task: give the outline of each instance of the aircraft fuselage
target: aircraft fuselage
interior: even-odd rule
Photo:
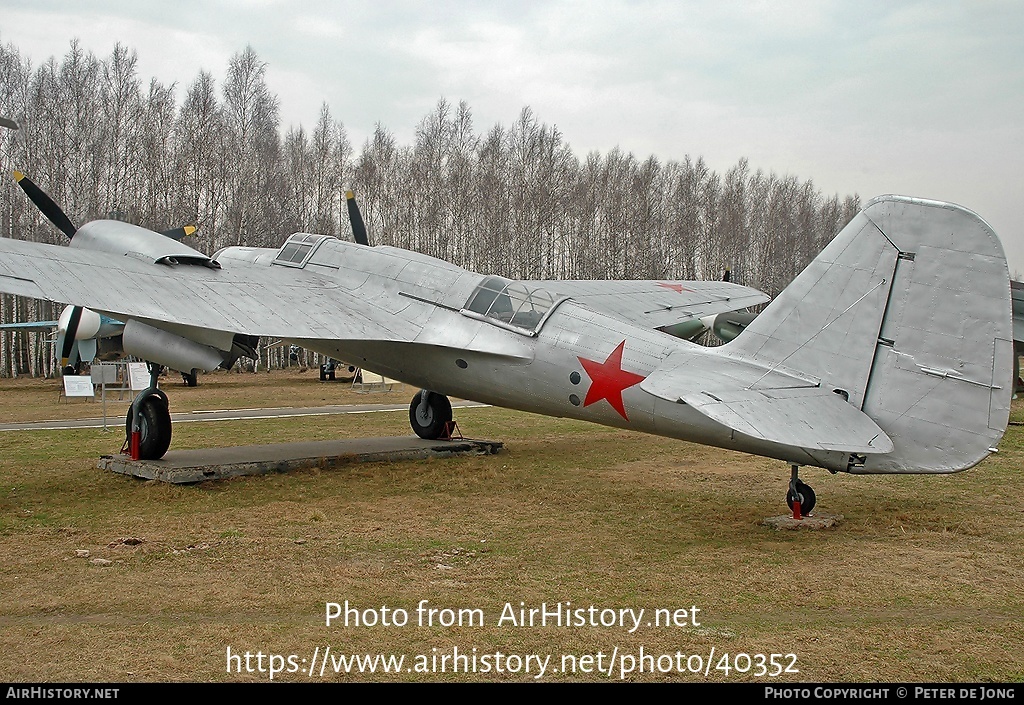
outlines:
[[[397,287],[396,295],[405,306],[401,314],[423,321],[423,329],[413,341],[369,340],[333,341],[295,339],[297,344],[421,388],[447,395],[549,416],[572,418],[772,457],[790,462],[846,470],[845,454],[809,451],[741,436],[682,403],[673,402],[644,391],[639,384],[663,363],[670,354],[684,348],[698,355],[715,356],[710,349],[597,312],[566,298],[559,299],[539,329],[529,334],[467,314],[463,307],[482,276],[440,260],[388,248],[367,248],[339,241],[324,244],[354,253],[361,261],[362,283],[354,292],[372,301],[380,290]],[[373,272],[401,272],[406,281],[382,278]]]

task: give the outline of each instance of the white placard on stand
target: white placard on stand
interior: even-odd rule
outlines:
[[[94,389],[91,377],[86,375],[65,375],[63,378],[64,391],[65,397],[94,397]]]
[[[150,384],[150,374],[146,362],[133,362],[128,364],[130,381],[130,386],[133,391],[142,391],[148,388]]]

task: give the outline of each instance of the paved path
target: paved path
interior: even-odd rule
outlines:
[[[196,411],[171,414],[172,423],[297,417],[360,413],[370,413],[408,411],[409,404],[359,404],[357,405],[334,405],[315,407],[256,408],[250,409]],[[81,428],[104,428],[103,418],[86,418],[88,419],[54,420],[0,424],[0,431],[35,430],[57,430]],[[452,408],[483,407],[487,405],[469,401],[452,401]],[[123,416],[107,416],[106,426],[120,428],[124,422]]]

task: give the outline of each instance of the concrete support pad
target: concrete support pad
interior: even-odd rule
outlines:
[[[773,527],[777,530],[781,530],[785,529],[790,530],[819,530],[832,528],[838,525],[844,518],[842,515],[831,515],[824,514],[820,515],[813,515],[804,517],[800,520],[793,519],[792,515],[786,515],[770,517],[766,518],[763,522],[764,525]]]
[[[162,459],[133,461],[127,456],[102,456],[98,464],[100,468],[145,479],[155,479],[178,485],[238,476],[290,471],[315,467],[325,469],[356,463],[467,455],[495,454],[502,448],[502,442],[483,440],[425,440],[415,436],[321,441],[170,451]]]

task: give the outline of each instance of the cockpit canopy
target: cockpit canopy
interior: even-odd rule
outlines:
[[[295,233],[289,237],[274,260],[273,264],[295,267],[302,267],[309,259],[316,248],[324,241],[330,239],[336,239],[331,236],[305,233]]]
[[[518,329],[524,332],[533,333],[538,330],[548,313],[560,300],[545,290],[538,288],[532,289],[522,282],[513,281],[497,276],[488,276],[480,283],[469,298],[465,307],[465,312],[471,312],[491,321]]]

